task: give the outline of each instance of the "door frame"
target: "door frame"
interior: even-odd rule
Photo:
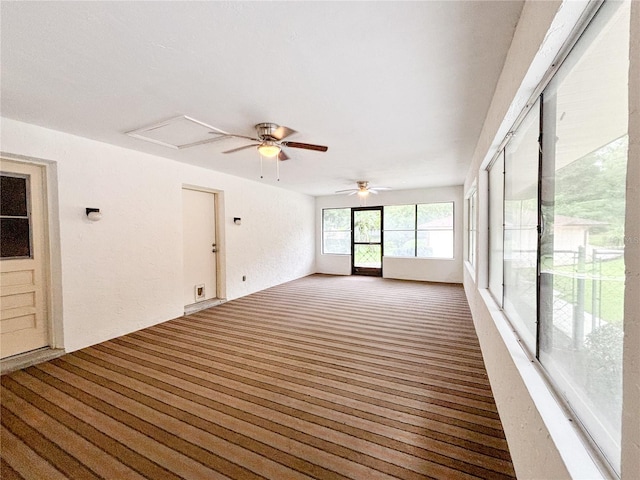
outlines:
[[[352,207],[351,212],[351,275],[361,275],[383,277],[383,267],[384,249],[383,245],[384,229],[383,206],[372,206],[368,207]],[[355,228],[354,221],[355,213],[359,211],[371,211],[374,210],[380,211],[380,243],[381,259],[380,257],[381,264],[380,268],[368,267],[355,267],[355,244],[378,244],[378,242],[370,242],[366,243],[362,242],[355,242]]]
[[[43,348],[56,349],[60,352],[64,350],[63,318],[62,271],[61,267],[62,263],[60,237],[60,221],[58,195],[58,184],[57,161],[21,155],[0,151],[0,159],[17,163],[34,165],[41,169],[42,179],[43,225],[44,244],[43,265],[44,275],[46,279],[47,287],[44,297],[46,312],[46,319],[48,331],[48,345]],[[18,355],[30,355],[29,351]],[[42,349],[33,351],[39,353]],[[8,357],[5,361],[12,357]]]
[[[217,246],[217,252],[215,257],[216,263],[216,298],[221,300],[226,298],[226,246],[224,241],[225,237],[224,206],[224,191],[190,184],[182,184],[181,193],[183,189],[212,194],[214,195],[215,227],[215,242]]]

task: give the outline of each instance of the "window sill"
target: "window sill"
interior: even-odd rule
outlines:
[[[440,261],[444,260],[449,261],[454,261],[455,259],[456,258],[444,257],[426,257],[406,256],[402,256],[384,255],[383,258],[403,259],[422,260],[436,260]]]

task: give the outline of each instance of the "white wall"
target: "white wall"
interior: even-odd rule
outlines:
[[[638,478],[640,470],[640,220],[640,59],[640,2],[631,2],[631,21],[629,89],[629,149],[626,196],[625,259],[626,278],[625,285],[624,333],[623,381],[622,456],[621,468],[623,480]]]
[[[311,197],[212,171],[7,119],[2,119],[1,139],[3,153],[46,160],[53,179],[50,199],[54,211],[52,216],[54,316],[64,337],[57,339],[57,345],[71,351],[179,316],[183,313],[182,282],[182,221],[181,188],[185,184],[224,191],[224,218],[227,298],[232,299],[315,272],[315,201]],[[103,219],[93,224],[85,217],[85,207],[101,208]],[[232,220],[234,216],[242,217],[242,226],[235,226]]]
[[[424,189],[384,191],[367,197],[367,206],[416,204],[423,203],[448,202],[454,202],[454,259],[426,259],[387,257],[383,258],[383,277],[388,278],[457,283],[462,283],[463,247],[463,202],[461,186]],[[326,208],[359,207],[360,201],[358,196],[332,195],[328,196],[316,197],[316,226],[318,242],[316,249],[316,265],[318,273],[349,275],[351,271],[351,255],[328,255],[322,254],[322,210]]]
[[[558,404],[536,366],[520,346],[512,329],[486,291],[487,284],[488,220],[487,213],[488,203],[486,174],[483,170],[545,73],[565,39],[569,36],[586,2],[548,2],[526,1],[524,8],[465,181],[465,193],[477,180],[479,196],[477,259],[475,271],[467,264],[464,270],[464,285],[483,353],[484,360],[510,449],[518,479],[535,479],[602,478],[595,463],[581,440],[567,414]],[[640,56],[640,5],[633,1],[630,85],[630,147],[627,192],[627,222],[625,259],[627,272],[625,299],[625,338],[622,473],[623,480],[636,479],[640,470],[640,304],[640,232],[637,221],[640,216],[640,79],[638,60]]]

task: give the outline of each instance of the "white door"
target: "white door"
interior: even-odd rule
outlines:
[[[2,159],[0,163],[1,178],[0,199],[0,251],[0,330],[1,346],[0,359],[44,347],[49,346],[49,333],[47,313],[47,270],[44,189],[44,168],[36,165],[14,162]]]
[[[183,290],[184,304],[188,305],[209,299],[216,298],[216,235],[215,194],[207,192],[192,190],[184,188],[182,192],[183,204],[183,232],[184,286]]]

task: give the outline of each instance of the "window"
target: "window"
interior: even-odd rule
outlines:
[[[476,233],[477,229],[477,191],[475,187],[467,200],[467,256],[467,260],[470,264],[475,266]]]
[[[415,235],[416,227],[416,205],[400,205],[396,206],[384,206],[384,248],[385,256],[412,257],[416,256],[415,246],[416,247]]]
[[[622,361],[624,289],[624,251],[625,191],[628,148],[628,59],[630,2],[605,2],[600,11],[543,93],[543,117],[542,204],[543,230],[541,238],[540,279],[541,298],[539,359],[559,390],[615,469],[619,472],[620,456],[622,396]]]
[[[503,300],[503,227],[504,205],[504,151],[501,151],[499,155],[491,165],[489,169],[489,290],[496,301],[502,308]]]
[[[453,227],[454,223],[453,202],[389,206],[384,206],[384,256],[433,258],[453,258],[453,248],[454,242]]]
[[[620,457],[622,398],[622,364],[624,292],[624,236],[626,171],[628,151],[628,59],[630,2],[605,2],[598,13],[534,105],[514,131],[512,137],[489,168],[489,289],[527,348],[536,355],[557,390],[613,468],[620,473]]]
[[[351,254],[351,208],[336,208],[334,209],[323,209],[323,239],[322,250],[323,254]]]
[[[453,203],[450,202],[446,203],[434,203],[417,205],[417,256],[428,258],[453,258],[454,231],[453,233],[454,220]]]
[[[5,258],[29,258],[31,254],[31,229],[28,202],[29,183],[27,177],[9,174],[3,174],[1,178],[0,193],[0,235],[0,257]]]
[[[536,351],[537,259],[538,237],[538,188],[540,101],[537,101],[515,131],[505,149],[504,221],[503,307],[505,312],[527,347],[532,353]]]

